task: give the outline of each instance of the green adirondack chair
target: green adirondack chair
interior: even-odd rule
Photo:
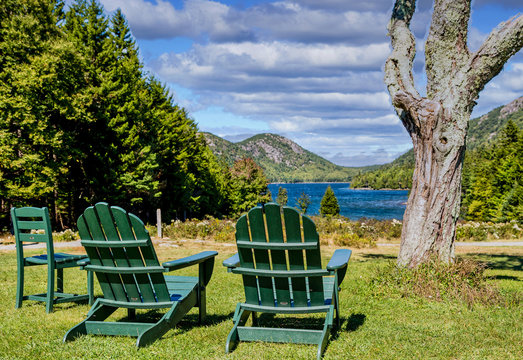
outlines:
[[[64,281],[63,268],[70,268],[79,267],[78,261],[87,258],[87,255],[78,255],[62,253],[55,253],[54,249],[49,212],[47,208],[26,207],[18,208],[13,207],[11,210],[11,216],[15,238],[17,257],[17,288],[15,309],[21,307],[24,300],[30,300],[46,302],[46,312],[49,313],[53,311],[54,304],[89,300],[92,295],[92,274],[88,274],[87,286],[89,295],[85,294],[80,294],[64,293]],[[24,295],[24,279],[25,267],[42,266],[47,264],[47,292],[38,294],[28,295]],[[46,244],[46,253],[34,256],[24,257],[24,242],[38,242]]]
[[[233,319],[234,325],[226,340],[226,353],[230,352],[241,341],[262,341],[318,344],[317,357],[321,358],[334,324],[334,312],[336,312],[336,326],[340,326],[338,293],[340,284],[344,278],[352,250],[337,249],[326,268],[322,270],[321,263],[319,237],[312,219],[298,213],[295,209],[271,203],[264,206],[251,209],[248,213],[240,217],[236,226],[236,241],[238,253],[222,263],[230,272],[242,275],[246,301],[238,304]],[[287,314],[326,313],[323,330],[258,327],[257,313]],[[253,327],[244,326],[252,313]]]
[[[88,314],[86,319],[69,330],[64,337],[64,342],[84,334],[137,336],[136,347],[145,346],[153,342],[175,326],[188,311],[195,307],[199,307],[199,323],[203,320],[206,314],[206,286],[211,278],[216,251],[205,251],[198,254],[177,260],[166,262],[160,265],[148,232],[143,223],[138,217],[118,207],[109,207],[107,203],[98,203],[94,206],[87,208],[79,218],[77,224],[81,239],[91,263],[84,268],[95,273],[103,293],[103,298],[98,298]],[[169,309],[157,323],[136,322],[135,309],[162,309]],[[190,266],[199,264],[199,277],[177,276],[169,276],[162,273]],[[119,308],[128,308],[128,322],[107,322],[103,321]]]

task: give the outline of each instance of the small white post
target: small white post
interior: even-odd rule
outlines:
[[[159,207],[156,212],[157,218],[157,234],[158,238],[162,239],[162,229],[161,214],[161,210]]]

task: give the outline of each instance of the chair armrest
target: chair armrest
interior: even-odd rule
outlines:
[[[338,270],[346,266],[347,266],[349,260],[351,256],[352,251],[348,249],[337,249],[334,253],[327,266],[327,270],[332,271]]]
[[[224,260],[222,264],[228,268],[227,271],[230,272],[231,272],[233,268],[238,267],[240,264],[239,254],[237,252],[236,254],[225,260]]]
[[[77,261],[77,265],[83,270],[86,266],[91,264],[90,259],[88,258],[87,258]]]
[[[162,264],[163,267],[167,269],[167,271],[172,271],[178,269],[183,268],[197,264],[198,264],[213,258],[219,254],[215,251],[205,251],[200,253],[180,259],[169,261]]]

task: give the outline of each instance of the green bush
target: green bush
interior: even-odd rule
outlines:
[[[319,210],[321,215],[328,216],[334,216],[339,215],[340,211],[340,207],[339,206],[338,201],[332,189],[329,184],[326,190],[324,195],[320,203],[320,208]]]
[[[462,301],[470,307],[476,304],[509,306],[518,304],[522,301],[518,294],[506,297],[494,286],[488,282],[488,278],[485,274],[486,264],[475,260],[458,258],[454,263],[447,264],[434,259],[421,264],[416,268],[397,267],[395,263],[391,262],[386,266],[378,268],[372,282],[377,292],[392,295],[396,294],[402,297],[410,297],[415,296],[437,301],[447,300]]]
[[[80,238],[78,233],[73,231],[70,229],[66,229],[66,230],[59,232],[54,232],[53,235],[53,241],[60,242],[68,242],[73,241],[81,239]]]

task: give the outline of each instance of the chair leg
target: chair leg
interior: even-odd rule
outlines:
[[[64,291],[64,273],[63,268],[58,268],[60,269],[56,269],[56,288],[57,288],[56,292],[59,293],[63,293]]]
[[[324,326],[321,340],[318,345],[317,358],[317,360],[320,360],[322,357],[328,342],[333,322],[333,315],[334,310],[332,306],[331,309],[327,312]]]
[[[246,322],[250,315],[253,314],[253,323],[255,318],[255,313],[250,311],[245,310],[241,308],[241,304],[238,304],[235,312],[233,320],[234,324],[227,338],[225,352],[228,353],[232,351],[238,344],[240,340],[239,338],[237,326],[244,326]]]
[[[128,319],[131,320],[135,320],[136,318],[136,309],[129,308],[127,309],[128,315]]]
[[[46,312],[50,314],[53,310],[54,297],[55,275],[55,271],[54,266],[50,265],[48,265],[48,279],[46,299]]]
[[[198,323],[201,324],[204,320],[206,316],[206,291],[205,286],[198,286],[198,305],[199,309],[198,316]]]
[[[20,308],[22,305],[23,298],[24,278],[24,266],[19,263],[18,265],[17,274],[17,286],[16,299],[15,308]]]
[[[91,309],[88,314],[86,319],[81,322],[70,329],[65,335],[62,342],[70,341],[77,337],[81,335],[85,335],[88,333],[86,325],[86,322],[91,321],[95,321],[102,322],[113,313],[119,308],[117,308],[104,305],[100,305],[99,302],[96,302]]]
[[[136,347],[141,347],[149,345],[159,338],[176,325],[185,315],[188,312],[196,305],[197,298],[195,293],[193,296],[189,295],[180,302],[175,303],[171,308],[162,318],[162,319],[139,335],[136,342]]]
[[[94,302],[94,279],[93,272],[91,271],[87,271],[87,289],[89,297],[89,305],[91,305],[92,306]]]

